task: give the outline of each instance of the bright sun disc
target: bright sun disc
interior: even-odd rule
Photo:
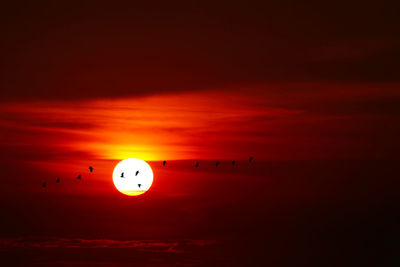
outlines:
[[[115,167],[113,173],[113,181],[116,188],[122,193],[126,195],[133,196],[141,195],[147,191],[151,187],[153,180],[153,173],[151,168],[149,164],[144,161],[140,159],[133,158],[129,158],[121,161]]]

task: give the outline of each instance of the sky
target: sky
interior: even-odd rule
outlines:
[[[4,2],[0,8],[0,166],[2,187],[0,197],[5,215],[0,222],[0,251],[11,262],[15,255],[24,255],[17,264],[101,264],[157,266],[180,265],[207,266],[240,266],[249,261],[253,267],[261,260],[275,266],[292,266],[297,258],[299,266],[311,266],[331,257],[338,246],[344,249],[331,265],[361,262],[362,255],[371,253],[375,247],[366,245],[368,237],[385,244],[387,262],[368,260],[384,267],[393,258],[391,240],[393,203],[399,203],[393,188],[396,166],[400,157],[400,86],[398,63],[400,59],[399,4],[394,1],[351,1],[344,3],[336,1],[261,1],[156,1],[151,3],[70,1]],[[114,166],[121,160],[134,157],[148,161],[155,174],[154,183],[150,191],[137,198],[124,197],[114,187],[111,176]],[[374,225],[386,228],[387,232],[374,230]],[[79,172],[83,175],[82,182],[75,178]],[[88,173],[88,166],[94,166],[95,172]],[[195,161],[200,161],[200,168],[194,169]],[[253,164],[248,162],[249,155],[255,158]],[[221,161],[221,167],[215,168],[216,160]],[[164,168],[161,163],[164,159],[169,163]],[[41,186],[44,181],[49,185],[44,190]],[[331,233],[336,224],[337,236]],[[325,252],[318,246],[326,243]],[[129,251],[131,258],[121,251]],[[266,252],[271,258],[262,258]]]

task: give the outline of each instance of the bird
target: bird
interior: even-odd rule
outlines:
[[[56,181],[56,183],[59,183],[60,182],[60,178],[57,178]]]
[[[93,172],[93,168],[94,167],[90,166],[89,167],[90,172]]]
[[[251,155],[249,158],[249,162],[251,163],[253,159],[253,157]]]
[[[138,172],[137,170],[135,175],[136,177],[139,173],[139,170]]]
[[[139,189],[141,186],[141,184],[138,184]]]
[[[232,163],[232,165],[235,165],[235,160],[233,160]]]
[[[78,174],[77,179],[81,180],[81,174]]]
[[[46,186],[46,182],[43,182],[42,187],[45,188]]]
[[[166,161],[164,159],[163,164],[164,167],[166,165]]]
[[[217,168],[220,163],[218,160],[216,163],[216,166]]]
[[[126,178],[124,176],[124,172],[122,172],[120,177],[122,178]]]
[[[195,166],[195,167],[199,167],[199,162],[197,162]]]

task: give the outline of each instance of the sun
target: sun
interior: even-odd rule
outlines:
[[[152,184],[153,180],[153,172],[149,164],[144,161],[140,159],[134,158],[129,158],[119,162],[115,167],[113,173],[113,180],[114,184],[118,191],[126,195],[133,196],[137,196],[142,194],[149,190]]]

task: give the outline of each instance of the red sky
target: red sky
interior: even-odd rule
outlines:
[[[184,264],[198,266],[242,266],[252,257],[254,266],[266,250],[272,258],[269,265],[285,266],[281,259],[297,259],[307,267],[332,255],[318,246],[327,236],[329,252],[342,245],[346,256],[337,258],[357,262],[371,249],[363,246],[350,257],[352,244],[364,244],[366,235],[379,241],[388,240],[383,233],[372,230],[375,223],[390,232],[392,219],[390,210],[398,200],[393,191],[394,170],[400,156],[400,99],[398,63],[400,59],[398,2],[390,1],[375,2],[351,0],[344,4],[336,1],[287,2],[266,0],[261,3],[225,1],[133,3],[73,2],[4,3],[0,9],[0,55],[0,147],[1,199],[4,216],[0,224],[0,249],[12,258],[23,250],[22,264],[86,264],[85,253],[94,250],[87,260],[96,263]],[[149,162],[155,173],[154,184],[149,192],[138,198],[127,198],[115,190],[110,176],[117,161],[136,156]],[[133,258],[122,256],[123,249],[129,249]],[[82,249],[68,258],[72,246]],[[87,172],[88,165],[96,167],[93,175]],[[75,179],[78,172],[84,174],[81,183]],[[201,162],[199,170],[192,167],[197,159]],[[250,155],[256,159],[251,165],[246,161]],[[216,159],[222,162],[218,170],[214,165]],[[239,162],[234,168],[228,163],[232,160]],[[40,185],[45,181],[49,184],[45,191]],[[161,164],[162,159],[169,161],[165,169]],[[55,184],[56,176],[61,178],[61,184]]]

